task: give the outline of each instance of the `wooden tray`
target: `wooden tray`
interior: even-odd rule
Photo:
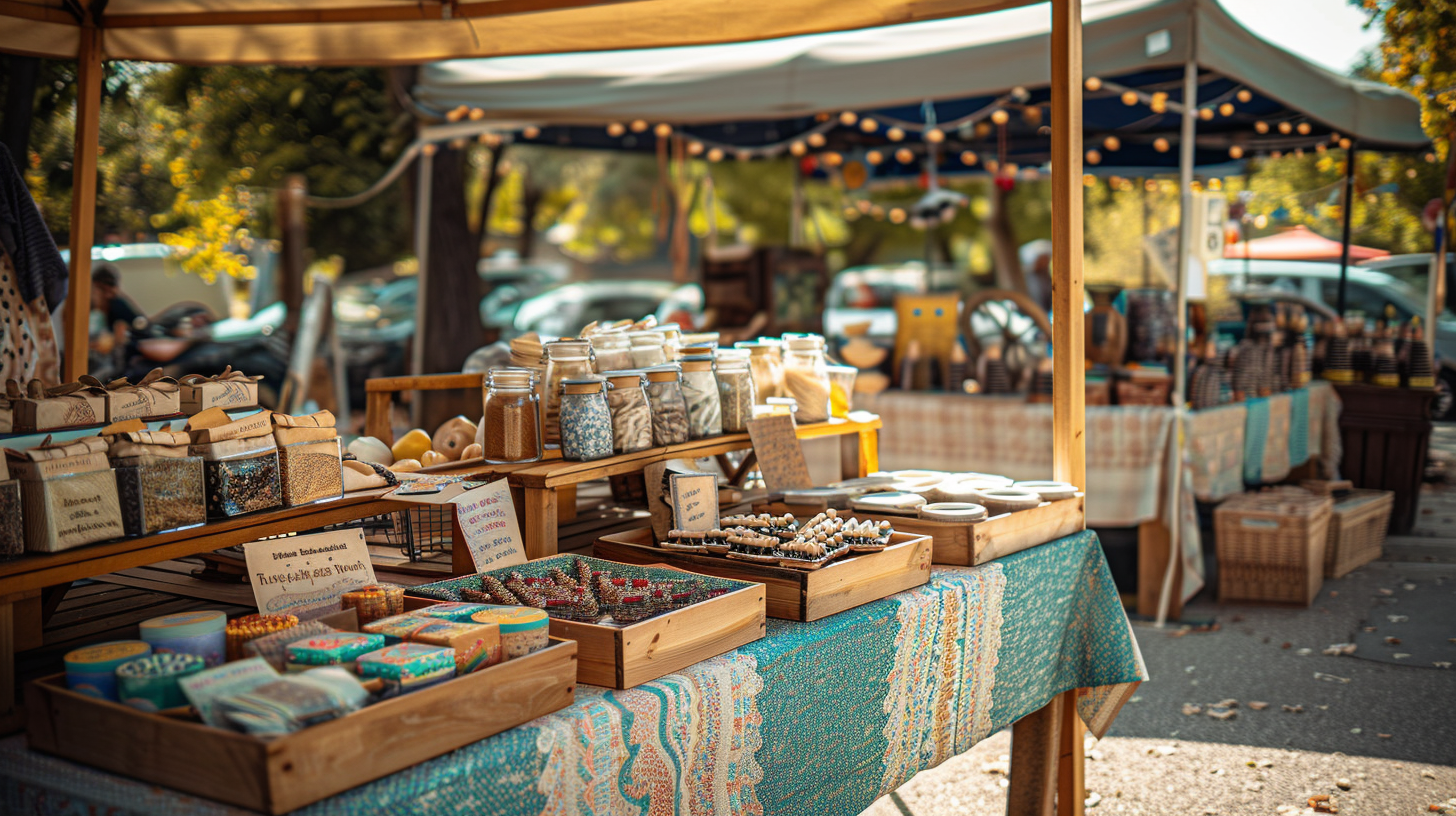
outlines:
[[[928,536],[933,539],[933,563],[960,566],[974,566],[1067,536],[1085,529],[1084,494],[1079,493],[1074,498],[1044,503],[1033,509],[990,517],[983,521],[971,523],[923,520],[914,516],[868,513],[850,510],[838,512],[861,519],[890,520],[896,532]],[[801,518],[810,518],[821,510],[773,502],[754,504],[754,511],[780,515],[788,511]]]
[[[691,606],[622,627],[553,619],[549,623],[551,636],[577,642],[577,680],[582,683],[621,689],[632,688],[762,638],[765,633],[765,588],[754,584]],[[410,594],[406,590],[405,611],[441,602],[435,599]],[[667,567],[678,571],[695,572],[664,563],[663,558],[632,562],[614,559],[626,563]],[[556,556],[569,561],[570,556]]]
[[[627,563],[641,564],[664,563],[681,569],[736,580],[762,583],[767,589],[767,612],[770,617],[800,621],[813,621],[928,582],[930,573],[931,538],[897,531],[891,536],[891,545],[882,552],[847,556],[816,570],[777,567],[713,555],[671,551],[655,547],[650,527],[604,536],[595,543],[593,551],[597,557]]]
[[[336,720],[267,741],[248,735],[157,715],[66,689],[64,674],[32,681],[26,690],[28,740],[32,748],[131,777],[238,806],[273,814],[282,814],[409,767],[565,707],[574,700],[577,643],[558,640],[543,650],[370,706]]]

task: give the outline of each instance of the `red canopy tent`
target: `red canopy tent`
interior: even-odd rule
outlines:
[[[1275,260],[1340,261],[1344,250],[1341,242],[1324,237],[1301,225],[1286,229],[1276,234],[1224,246],[1224,257]],[[1353,262],[1388,256],[1388,251],[1350,244],[1348,258]]]

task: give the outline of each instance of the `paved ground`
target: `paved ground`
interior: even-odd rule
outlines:
[[[1330,794],[1342,815],[1365,816],[1428,813],[1434,804],[1456,815],[1456,670],[1396,665],[1320,653],[1330,645],[1349,641],[1379,598],[1396,600],[1379,614],[1396,611],[1405,582],[1442,582],[1456,589],[1456,484],[1446,484],[1423,495],[1421,520],[1413,534],[1389,541],[1385,558],[1338,580],[1326,580],[1320,597],[1307,609],[1226,605],[1201,597],[1187,608],[1187,619],[1218,619],[1218,631],[1169,631],[1140,626],[1135,630],[1152,679],[1125,708],[1108,737],[1088,748],[1087,776],[1091,813],[1225,815],[1301,813],[1310,795]],[[878,801],[864,816],[1002,814],[1009,735],[1003,732],[941,767],[916,777],[895,795]],[[1240,703],[1230,720],[1183,714],[1185,704],[1207,705],[1231,699]],[[1446,457],[1456,451],[1456,426],[1438,426],[1433,448]],[[1456,602],[1452,603],[1449,620],[1456,638]],[[1270,703],[1261,711],[1247,707],[1254,701]],[[1302,707],[1302,714],[1284,711],[1285,705]]]

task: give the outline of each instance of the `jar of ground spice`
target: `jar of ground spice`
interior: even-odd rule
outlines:
[[[757,397],[755,380],[749,366],[750,352],[743,349],[719,349],[716,353],[716,375],[720,393],[723,431],[727,433],[739,433],[747,430],[747,421],[752,418],[754,405]]]
[[[676,362],[647,369],[647,393],[652,416],[653,445],[660,446],[686,443],[689,437],[687,406],[685,401],[681,383],[681,368]]]
[[[567,378],[561,384],[560,411],[561,450],[563,459],[577,461],[590,461],[611,456],[613,451],[612,424],[606,396],[607,382],[598,378]]]
[[[536,374],[534,370],[522,368],[503,368],[490,370],[485,386],[483,426],[483,457],[487,463],[508,464],[538,461],[542,455],[540,400],[536,388]]]

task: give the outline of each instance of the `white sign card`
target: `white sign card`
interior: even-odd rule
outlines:
[[[708,473],[671,474],[671,500],[675,529],[693,531],[703,531],[715,529],[718,525],[719,513],[716,475]]]
[[[384,497],[391,500],[411,502],[421,504],[441,505],[454,502],[460,495],[473,488],[478,487],[481,483],[466,481],[458,478],[421,476],[414,478],[400,478],[401,485]],[[413,491],[426,491],[437,488],[436,492],[410,492]]]
[[[362,531],[357,528],[316,534],[294,536],[245,544],[244,551],[248,573],[259,612],[266,614],[294,614],[302,620],[315,618],[338,611],[341,595],[346,591],[375,583],[376,579]]]
[[[507,480],[500,479],[485,486],[472,489],[458,495],[453,499],[457,521],[477,572],[527,563],[522,538]]]

